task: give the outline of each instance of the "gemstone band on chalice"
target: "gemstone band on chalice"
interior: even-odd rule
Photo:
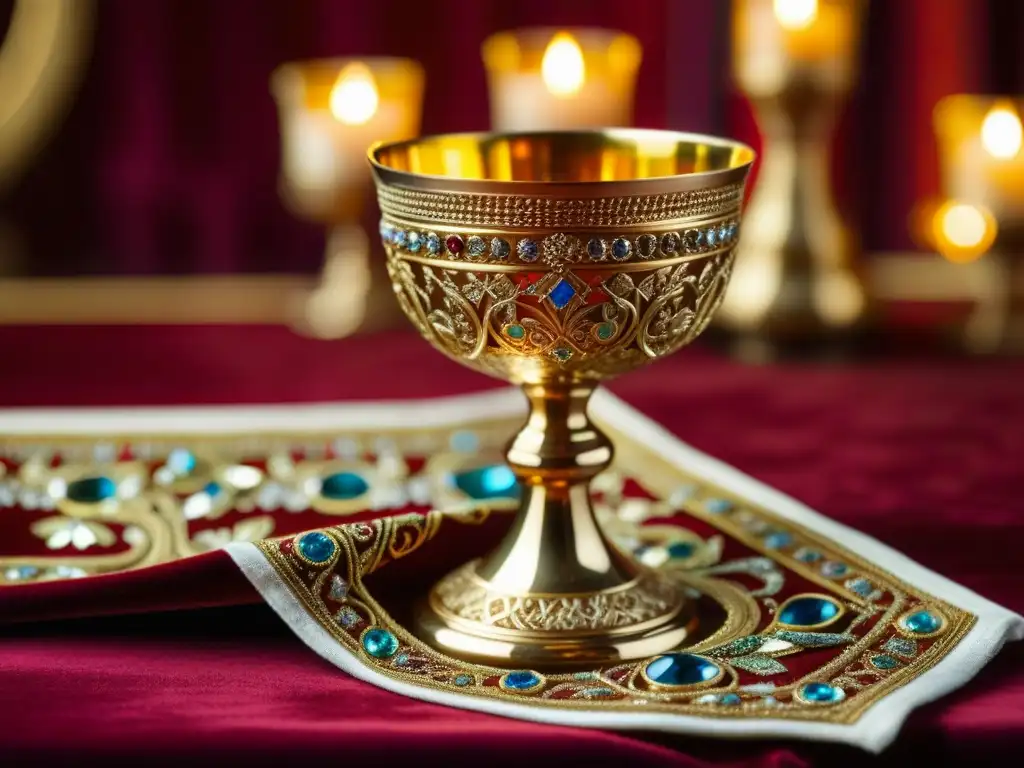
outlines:
[[[523,386],[532,411],[528,423],[510,444],[505,458],[523,490],[518,518],[507,538],[488,558],[460,567],[434,587],[418,612],[417,631],[424,640],[454,655],[500,664],[532,667],[636,658],[664,653],[684,645],[701,620],[680,587],[667,576],[639,566],[609,544],[594,517],[588,494],[588,482],[610,464],[613,446],[587,416],[587,401],[597,383],[654,361],[687,345],[707,326],[725,291],[739,234],[744,182],[755,155],[748,147],[730,141],[673,132],[617,129],[577,132],[444,135],[373,147],[369,153],[382,214],[380,232],[396,299],[415,327],[435,348],[464,365]]]

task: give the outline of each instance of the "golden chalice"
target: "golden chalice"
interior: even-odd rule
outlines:
[[[389,272],[399,304],[423,336],[446,355],[477,370],[522,385],[531,406],[527,423],[512,441],[505,456],[521,487],[521,506],[506,538],[489,557],[463,565],[436,584],[417,614],[416,630],[424,640],[451,654],[488,663],[542,666],[576,662],[595,663],[651,656],[681,646],[696,628],[697,616],[679,585],[659,572],[643,568],[609,543],[596,521],[589,498],[589,482],[612,462],[611,441],[588,419],[587,402],[598,383],[669,354],[691,342],[706,327],[726,288],[736,244],[746,176],[755,155],[750,148],[730,141],[673,132],[625,129],[577,132],[445,135],[375,146],[369,151],[382,214],[381,227]]]

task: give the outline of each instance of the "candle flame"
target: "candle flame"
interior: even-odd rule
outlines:
[[[940,207],[935,216],[936,240],[939,251],[949,260],[962,263],[974,260],[987,251],[994,241],[996,233],[996,224],[991,214],[978,206],[956,201],[949,201]]]
[[[377,112],[379,101],[378,91],[371,72],[363,63],[352,63],[343,68],[330,93],[329,104],[332,115],[342,123],[350,125],[359,125],[367,123]]]
[[[981,133],[982,144],[987,152],[994,157],[1001,159],[1010,159],[1017,155],[1024,142],[1024,135],[1021,120],[1012,106],[1001,105],[997,104],[987,114],[982,124]]]
[[[775,17],[784,28],[795,30],[805,29],[814,23],[818,15],[818,0],[774,0],[773,9]]]
[[[544,83],[550,92],[558,96],[570,96],[576,94],[585,82],[585,65],[582,50],[573,36],[565,32],[559,32],[550,42],[543,57],[541,70]]]

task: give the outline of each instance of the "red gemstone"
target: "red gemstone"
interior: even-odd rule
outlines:
[[[445,241],[447,250],[453,254],[458,254],[462,252],[464,248],[464,243],[461,237],[457,235],[451,235]]]

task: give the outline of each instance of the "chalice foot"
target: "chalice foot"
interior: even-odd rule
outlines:
[[[504,540],[488,557],[465,564],[436,583],[418,609],[414,629],[424,641],[452,655],[495,666],[542,668],[611,663],[661,654],[692,642],[697,631],[707,634],[681,581],[633,561],[608,540],[597,522],[589,494],[590,481],[612,463],[612,443],[588,417],[586,404],[598,383],[681,349],[705,329],[723,296],[731,271],[745,180],[754,155],[750,148],[728,141],[661,131],[611,130],[581,132],[447,135],[376,146],[370,152],[382,215],[380,231],[397,302],[424,338],[449,357],[476,370],[522,385],[530,406],[527,422],[508,447],[506,459],[521,488],[521,505]]]
[[[659,654],[683,645],[697,626],[697,616],[681,585],[662,573],[638,565],[608,541],[596,520],[589,496],[589,481],[611,463],[612,443],[587,417],[586,406],[592,386],[526,385],[525,390],[531,406],[528,421],[509,446],[507,460],[523,489],[520,509],[505,540],[488,557],[462,565],[435,585],[416,615],[417,634],[432,645],[460,658],[541,669],[575,663],[592,665]]]

